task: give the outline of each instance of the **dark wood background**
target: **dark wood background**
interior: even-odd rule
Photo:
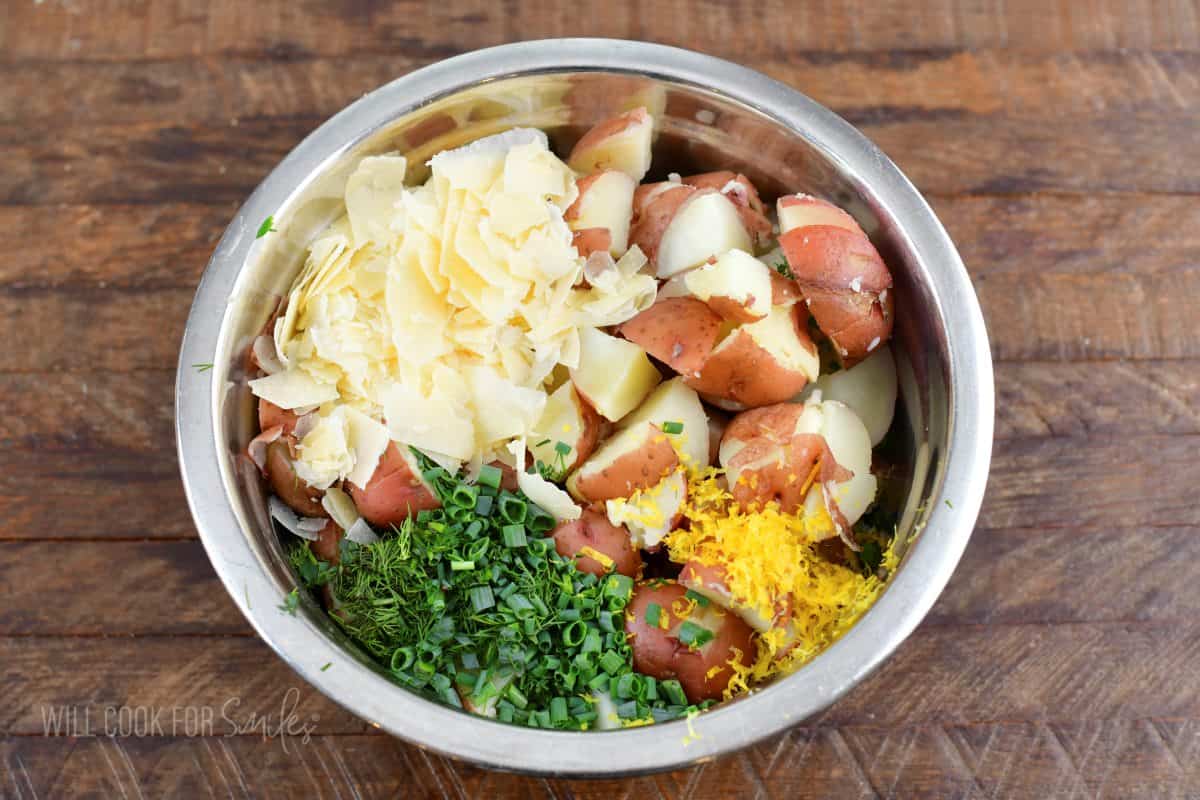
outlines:
[[[0,15],[0,479],[0,796],[205,797],[549,796],[554,797],[1200,797],[1200,468],[1200,201],[1200,8],[1194,0],[929,0],[925,2],[649,2],[422,2],[4,0]],[[997,430],[991,481],[977,531],[956,576],[928,619],[884,668],[832,709],[774,741],[694,769],[623,781],[538,780],[490,773],[421,752],[376,732],[306,687],[250,630],[211,571],[185,506],[174,455],[171,396],[178,341],[196,282],[227,220],[263,175],[309,131],[359,94],[423,64],[469,49],[525,38],[586,34],[664,41],[740,61],[789,83],[843,114],[883,147],[929,198],[960,248],[984,305],[996,360]],[[279,717],[290,697],[311,739],[286,743],[221,718]],[[118,710],[161,715],[149,731],[123,730]],[[95,736],[47,736],[47,713],[65,706],[77,713],[57,730]],[[216,713],[207,735],[190,737],[180,713]]]

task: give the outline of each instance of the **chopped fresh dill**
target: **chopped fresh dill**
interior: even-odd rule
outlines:
[[[772,265],[772,268],[783,277],[791,279],[795,279],[795,276],[785,259],[784,261],[780,261]]]

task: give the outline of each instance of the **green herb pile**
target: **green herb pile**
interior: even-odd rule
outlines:
[[[474,485],[449,474],[414,451],[421,461],[424,476],[442,502],[442,509],[421,512],[368,546],[342,540],[338,566],[319,561],[303,542],[293,551],[292,562],[307,586],[329,586],[334,600],[333,617],[403,685],[457,707],[493,714],[502,721],[542,728],[587,729],[598,725],[597,696],[606,693],[623,725],[680,718],[703,707],[689,705],[678,680],[659,681],[631,669],[631,651],[624,629],[625,610],[634,586],[631,578],[613,573],[601,578],[576,570],[573,561],[560,556],[547,536],[556,521],[522,494],[500,489],[500,470],[485,466]]]

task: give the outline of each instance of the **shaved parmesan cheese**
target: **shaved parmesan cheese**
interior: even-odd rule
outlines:
[[[579,367],[581,331],[624,322],[653,303],[657,287],[653,277],[642,273],[647,259],[636,246],[582,284],[583,265],[562,212],[579,196],[573,171],[549,150],[546,134],[532,129],[514,129],[432,157],[428,182],[405,188],[406,159],[396,154],[364,158],[348,179],[345,194],[346,211],[314,240],[271,336],[255,343],[269,376],[252,382],[253,393],[287,409],[319,410],[297,434],[297,474],[313,487],[327,488],[342,480],[361,487],[369,480],[390,440],[418,448],[447,470],[493,461],[511,441],[526,438],[544,409],[555,367]],[[563,503],[549,488],[537,487],[548,504]]]
[[[354,465],[354,457],[349,445],[346,415],[347,407],[341,406],[328,415],[318,419],[312,429],[297,445],[297,457],[294,463],[297,476],[313,488],[326,489],[350,471]]]
[[[508,131],[481,139],[459,148],[437,154],[430,160],[429,165],[435,178],[444,178],[454,188],[483,193],[500,177],[507,153],[514,147],[534,145],[548,151],[548,140],[544,132],[536,129],[515,128]]]
[[[304,406],[318,405],[338,399],[338,391],[336,386],[318,382],[306,373],[296,370],[288,370],[250,381],[249,385],[253,394],[284,409],[289,410]]]
[[[384,413],[391,438],[430,453],[440,453],[462,461],[471,458],[475,450],[475,431],[466,408],[465,397],[447,386],[435,387],[426,395],[410,384],[397,382],[383,394]]]
[[[272,495],[268,499],[268,508],[271,518],[277,521],[287,530],[300,538],[310,541],[316,541],[319,537],[319,532],[327,523],[326,519],[302,517],[297,514],[276,496]]]
[[[252,348],[255,358],[263,371],[268,375],[282,372],[284,368],[278,357],[273,337],[261,335],[254,340]]]
[[[390,443],[391,439],[386,426],[354,408],[347,405],[345,409],[349,444],[353,455],[354,467],[342,477],[363,489],[374,473],[380,459]]]
[[[398,208],[407,166],[407,160],[401,155],[386,155],[364,158],[348,179],[345,194],[345,204],[355,244],[360,246],[368,242],[387,243],[404,228],[404,217]]]
[[[331,487],[325,491],[321,501],[322,506],[336,524],[344,530],[348,530],[360,520],[360,516],[350,496],[340,489],[335,487]]]
[[[359,518],[355,523],[345,530],[345,538],[360,545],[370,545],[377,542],[379,538],[369,524],[363,518]]]
[[[524,469],[526,446],[524,439],[517,439],[509,443],[507,450],[512,460],[511,464],[516,472],[519,489],[538,506],[550,514],[559,522],[579,519],[582,513],[581,509],[565,491],[536,472],[529,472]]]
[[[475,408],[484,412],[477,414],[476,438],[486,446],[528,433],[540,417],[548,396],[543,391],[523,388],[501,378],[494,369],[487,367],[474,367],[468,371],[468,381],[471,388]]]

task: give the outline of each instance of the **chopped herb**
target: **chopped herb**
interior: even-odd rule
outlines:
[[[674,435],[681,434],[683,431],[683,423],[676,421],[665,421],[662,426],[663,433]]]
[[[555,444],[555,450],[558,455],[565,456],[569,454],[572,450],[571,446],[563,442],[560,441]]]
[[[772,267],[775,271],[786,278],[795,279],[795,276],[786,260],[775,263]]]
[[[324,672],[328,670],[332,665],[332,662],[327,662],[327,663],[323,665],[320,669],[320,671]]]
[[[198,372],[205,372],[210,370],[214,367],[212,363],[197,363],[192,365],[194,369]]]
[[[269,233],[273,232],[276,230],[273,225],[273,215],[269,215],[264,220],[258,229],[256,235],[256,239],[261,239]]]
[[[953,505],[949,499],[945,499],[945,504],[948,508],[953,509]]]
[[[548,437],[538,442],[533,446],[537,447],[541,447],[547,445],[551,441]]]
[[[685,598],[692,601],[699,607],[705,607],[709,605],[710,601],[708,597],[693,590],[689,589],[685,594]]]
[[[868,575],[874,574],[877,571],[883,560],[883,552],[879,543],[873,539],[869,539],[861,544],[861,548],[858,555],[863,567],[863,574]]]
[[[596,576],[578,571],[572,560],[558,554],[546,535],[555,519],[520,492],[498,491],[489,485],[495,474],[473,483],[437,467],[418,451],[414,451],[421,472],[442,504],[442,508],[422,512],[381,533],[379,540],[366,546],[343,539],[337,565],[315,558],[306,542],[298,542],[290,558],[302,584],[332,593],[333,619],[402,686],[451,706],[494,704],[499,719],[520,725],[577,730],[595,727],[597,712],[581,696],[590,691],[621,691],[629,722],[676,719],[712,703],[695,706],[632,669],[632,651],[622,628],[634,581],[622,575]],[[493,500],[487,516],[477,511],[483,499]],[[288,602],[298,607],[298,592]]]
[[[712,631],[702,626],[690,621],[684,621],[680,627],[678,633],[678,638],[680,642],[691,649],[698,649],[713,639],[714,635]]]
[[[652,602],[647,604],[645,612],[645,620],[647,624],[653,627],[658,627],[660,623],[662,612],[662,607],[657,603]]]
[[[292,589],[290,593],[286,596],[284,604],[280,605],[279,609],[290,615],[295,616],[300,601],[298,587]]]

